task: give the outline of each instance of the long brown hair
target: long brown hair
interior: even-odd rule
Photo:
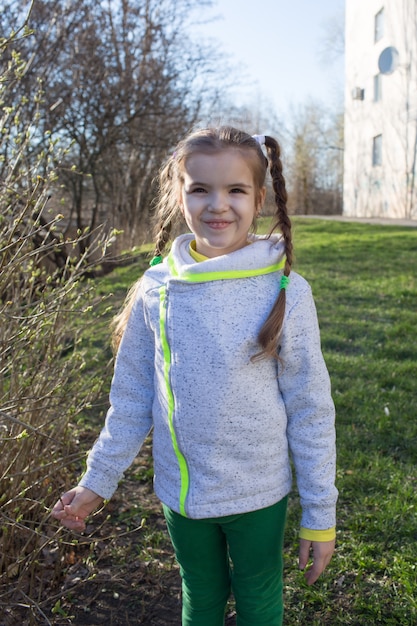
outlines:
[[[178,202],[183,182],[183,171],[185,161],[194,154],[201,153],[215,154],[224,149],[237,149],[249,160],[253,172],[256,197],[260,199],[268,168],[271,175],[275,206],[274,219],[270,234],[278,230],[282,234],[285,250],[285,259],[284,275],[288,277],[291,270],[293,251],[291,224],[287,210],[287,195],[281,159],[281,150],[278,142],[270,136],[265,136],[266,158],[258,140],[246,133],[230,126],[224,126],[217,128],[211,128],[195,131],[179,143],[174,153],[161,168],[158,180],[159,187],[156,202],[156,224],[154,234],[154,257],[161,257],[170,239],[175,225],[183,219]],[[271,356],[277,358],[277,346],[283,323],[286,301],[286,289],[281,289],[268,317],[260,330],[258,338],[261,348],[256,358]],[[113,349],[117,350],[132,308],[139,280],[129,292],[122,310],[113,322]]]

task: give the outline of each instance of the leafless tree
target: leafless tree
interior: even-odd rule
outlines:
[[[291,211],[296,214],[340,214],[342,210],[343,160],[343,113],[338,114],[327,110],[322,104],[312,101],[299,108],[293,117],[291,127],[288,132],[289,145],[289,206]]]
[[[125,246],[145,238],[149,217],[152,181],[163,158],[178,139],[219,97],[221,71],[213,69],[217,60],[212,50],[189,38],[191,17],[211,3],[204,0],[110,0],[100,3],[90,0],[76,0],[70,3],[60,0],[35,0],[28,24],[33,34],[21,40],[19,50],[28,61],[23,79],[19,83],[20,93],[28,96],[41,81],[44,94],[40,109],[41,117],[35,152],[44,149],[49,132],[69,149],[56,186],[53,202],[64,201],[67,229],[92,230],[97,224],[106,222],[109,227],[125,230]],[[12,30],[21,18],[19,3],[6,1],[0,20],[2,31]]]

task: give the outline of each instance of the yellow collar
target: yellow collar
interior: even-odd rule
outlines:
[[[201,254],[196,251],[196,241],[194,240],[190,242],[189,251],[189,252],[193,259],[197,262],[201,262],[206,260],[210,257],[205,256]]]

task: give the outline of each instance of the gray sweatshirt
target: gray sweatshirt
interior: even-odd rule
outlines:
[[[284,259],[282,239],[251,236],[252,244],[233,253],[196,263],[188,251],[193,235],[182,235],[174,241],[170,254],[164,262],[146,271],[138,286],[133,309],[117,355],[106,423],[87,460],[87,470],[80,483],[106,499],[112,495],[124,472],[137,454],[145,438],[153,426],[154,488],[161,501],[174,510],[192,518],[215,517],[247,512],[272,505],[288,494],[292,485],[290,453],[294,462],[302,509],[302,527],[319,530],[335,526],[335,446],[334,407],[331,396],[329,376],[322,356],[316,310],[309,285],[301,276],[291,271],[284,324],[279,349],[280,361],[271,358],[250,360],[260,350],[257,335],[278,294]]]

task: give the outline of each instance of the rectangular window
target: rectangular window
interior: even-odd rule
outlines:
[[[374,102],[379,102],[382,98],[382,78],[381,74],[378,74],[374,76]]]
[[[374,36],[374,41],[376,42],[380,40],[383,36],[384,34],[384,10],[383,8],[375,15]]]
[[[372,155],[372,165],[374,166],[378,166],[382,165],[382,135],[378,135],[373,138]]]

